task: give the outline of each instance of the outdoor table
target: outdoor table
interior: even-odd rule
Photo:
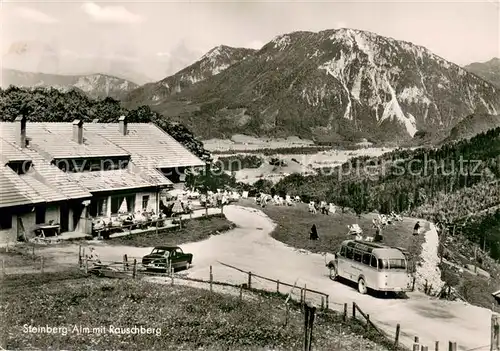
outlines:
[[[58,224],[40,224],[35,227],[35,232],[39,232],[41,236],[41,237],[45,238],[46,236],[45,232],[53,232],[55,235],[56,236],[60,234],[60,225]]]

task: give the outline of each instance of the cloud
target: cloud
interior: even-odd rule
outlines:
[[[255,40],[244,46],[247,48],[249,48],[259,50],[264,46],[264,43],[258,40]]]
[[[122,6],[100,6],[96,4],[91,2],[87,2],[81,6],[82,10],[96,22],[111,23],[138,23],[143,21],[143,17],[139,15],[133,13],[128,10]]]
[[[335,29],[347,28],[347,26],[346,22],[340,21],[339,23],[338,21],[335,25]]]
[[[15,13],[18,17],[34,22],[46,24],[50,24],[58,22],[58,19],[57,19],[46,14],[40,11],[27,7],[18,7],[15,9]]]

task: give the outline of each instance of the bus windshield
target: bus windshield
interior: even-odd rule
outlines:
[[[406,269],[406,263],[404,259],[389,259],[389,268],[392,269]]]
[[[406,263],[404,259],[379,259],[378,262],[379,260],[378,268],[381,269],[406,269]]]

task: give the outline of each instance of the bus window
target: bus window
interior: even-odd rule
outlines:
[[[362,259],[362,263],[368,265],[370,265],[370,262],[371,254],[365,253],[364,255],[363,253]]]
[[[345,246],[341,246],[340,253],[339,251],[339,256],[344,257],[346,256],[346,248]]]
[[[346,250],[346,258],[351,259],[353,258],[353,249],[349,247],[347,247]]]
[[[387,269],[389,268],[388,261],[385,259],[379,259],[378,261],[378,265],[379,269]]]
[[[359,251],[355,250],[354,252],[353,259],[358,262],[361,262],[362,255]]]
[[[389,259],[389,265],[390,269],[406,269],[406,263],[404,259]]]
[[[374,256],[372,256],[371,259],[371,266],[375,268],[377,268],[377,258]]]

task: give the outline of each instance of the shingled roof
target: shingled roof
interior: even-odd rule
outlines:
[[[167,168],[199,166],[204,166],[205,162],[198,158],[172,137],[152,123],[127,123],[127,135],[120,132],[118,123],[92,123],[84,125],[84,131],[91,134],[98,134],[128,152],[131,156],[133,162],[138,166],[153,166],[156,168]]]
[[[13,175],[21,180],[25,179],[24,183],[28,182],[30,184],[29,191],[31,193],[44,194],[44,202],[58,201],[68,199],[78,199],[91,197],[91,194],[80,185],[72,180],[68,175],[55,166],[51,164],[41,155],[35,150],[31,148],[20,148],[14,143],[15,135],[8,135],[3,127],[5,123],[0,124],[0,125],[0,143],[1,147],[0,152],[2,158],[9,159],[9,154],[16,154],[21,155],[31,161],[33,165],[32,170],[26,174],[18,175],[9,168]],[[2,138],[4,136],[10,137],[10,141]],[[3,198],[0,198],[0,202],[2,202]]]
[[[31,186],[22,179],[11,169],[7,166],[0,167],[0,208],[33,204],[45,202],[45,199],[35,191],[33,190]]]
[[[171,185],[172,183],[168,179],[164,178],[160,184],[154,180],[148,179],[140,173],[135,173],[129,170],[108,170],[110,171],[82,172],[70,173],[70,177],[91,192],[115,190],[135,189],[158,186],[159,185]]]
[[[90,123],[82,125],[83,143],[73,140],[75,124],[71,123],[35,122],[26,124],[26,136],[30,141],[28,146],[20,148],[17,123],[0,122],[0,160],[4,165],[12,161],[31,161],[33,166],[28,174],[18,175],[14,172],[8,174],[12,179],[4,185],[5,201],[0,197],[0,203],[7,205],[18,203],[31,203],[36,200],[26,196],[14,196],[14,190],[11,195],[7,189],[15,184],[16,189],[22,188],[34,196],[38,193],[46,201],[54,201],[92,197],[91,192],[129,188],[139,188],[155,186],[168,186],[172,184],[158,169],[166,168],[202,166],[206,163],[198,158],[172,137],[153,124],[145,123],[128,123],[125,134],[118,123]],[[70,173],[64,172],[50,162],[57,159],[123,157],[130,157],[130,165],[128,170]],[[10,197],[19,199],[14,202]]]
[[[98,132],[86,133],[84,128],[84,143],[80,144],[73,140],[73,124],[61,122],[28,122],[26,134],[31,140],[30,145],[34,148],[43,152],[46,156],[54,159],[88,157],[98,157],[129,156],[128,152],[102,137]],[[2,137],[6,139],[10,137],[11,141],[15,141],[17,131],[15,123],[1,123],[1,129]]]

